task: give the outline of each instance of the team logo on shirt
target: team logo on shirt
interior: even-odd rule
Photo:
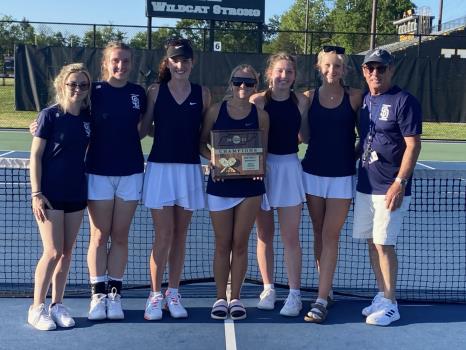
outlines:
[[[380,113],[379,120],[386,121],[388,121],[388,119],[390,112],[391,105],[383,104],[382,105]]]
[[[140,109],[140,105],[139,94],[131,94],[131,100],[133,107],[133,109],[137,109],[138,110]]]
[[[87,137],[89,138],[91,133],[90,124],[90,122],[83,122],[83,126],[86,134],[86,138]]]

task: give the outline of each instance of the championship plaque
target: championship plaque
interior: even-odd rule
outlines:
[[[215,177],[226,178],[253,177],[260,177],[264,175],[265,163],[264,151],[262,135],[262,130],[212,130],[211,133],[211,161],[215,168]]]

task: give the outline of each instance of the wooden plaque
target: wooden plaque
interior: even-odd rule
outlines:
[[[255,177],[264,176],[265,170],[265,163],[262,130],[211,130],[211,153],[212,157],[211,162],[215,167],[214,172],[215,177],[226,178]]]

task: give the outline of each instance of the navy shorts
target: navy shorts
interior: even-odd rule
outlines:
[[[49,200],[49,201],[53,208],[53,210],[62,210],[66,213],[70,213],[82,210],[86,208],[87,206],[87,201],[74,201],[70,202],[60,201]],[[46,205],[45,209],[51,209]]]

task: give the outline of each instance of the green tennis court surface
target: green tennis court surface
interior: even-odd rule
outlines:
[[[444,143],[436,141],[423,141],[420,160],[433,160],[456,161],[466,161],[466,142],[450,142]],[[31,137],[29,133],[25,131],[0,131],[0,150],[4,150],[29,151],[31,142]],[[142,142],[144,153],[149,154],[152,141],[151,137],[146,137]],[[304,154],[305,145],[300,146],[300,154]]]

